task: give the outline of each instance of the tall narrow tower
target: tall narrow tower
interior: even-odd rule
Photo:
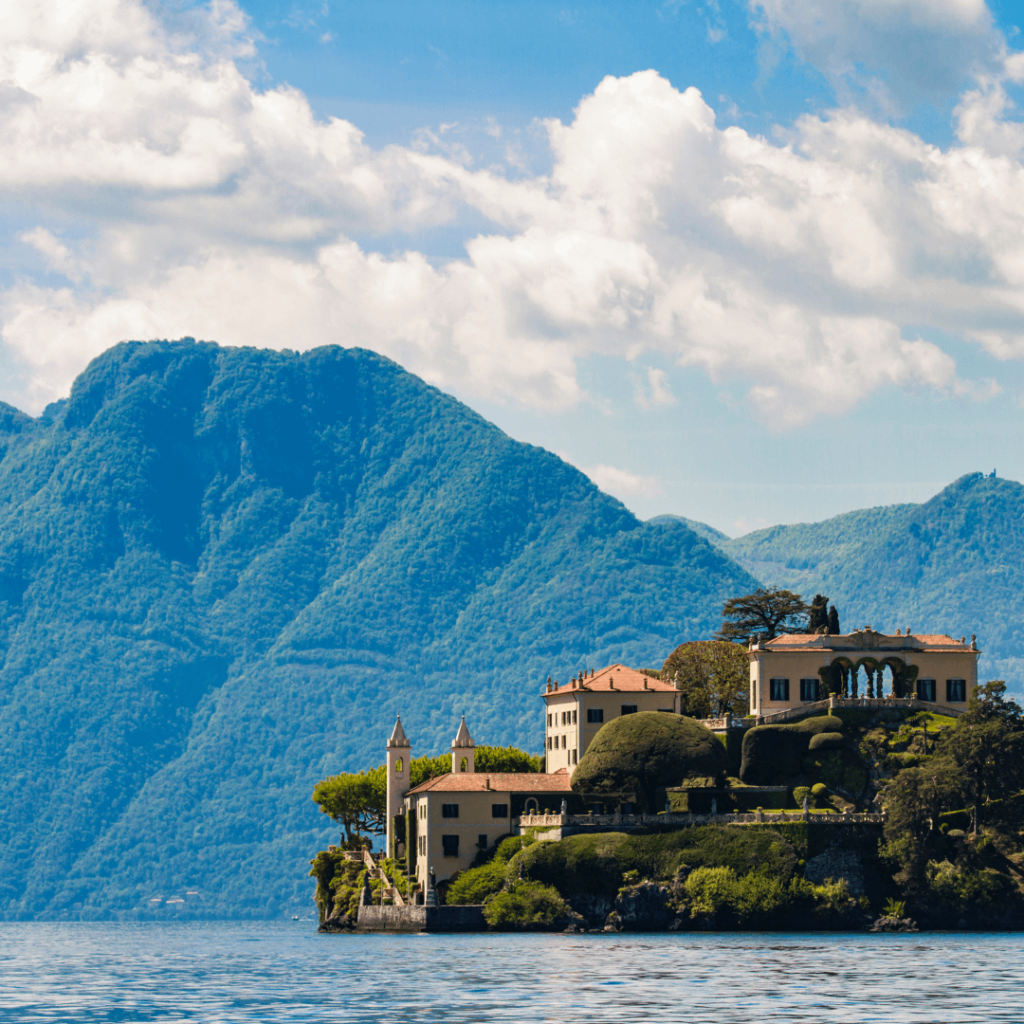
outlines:
[[[410,766],[411,744],[404,732],[399,715],[390,738],[387,743],[386,755],[386,798],[387,814],[386,851],[389,856],[395,856],[395,832],[394,819],[402,808],[404,795],[410,787]]]
[[[474,773],[474,764],[475,744],[466,725],[465,716],[462,716],[461,723],[452,745],[452,774]]]

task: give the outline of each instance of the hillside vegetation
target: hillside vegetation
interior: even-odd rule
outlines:
[[[259,917],[307,910],[309,853],[336,838],[308,796],[319,778],[379,762],[396,713],[401,712],[417,756],[446,750],[464,712],[477,741],[539,750],[542,732],[538,694],[548,674],[564,680],[585,666],[660,663],[679,642],[713,632],[723,600],[756,584],[744,570],[681,523],[644,524],[555,455],[515,441],[456,401],[374,353],[332,347],[296,354],[183,342],[123,343],[95,360],[75,382],[70,397],[37,419],[0,407],[0,882],[0,917],[130,915],[172,912],[159,900],[191,893],[184,912]]]

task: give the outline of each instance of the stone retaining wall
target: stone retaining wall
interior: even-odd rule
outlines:
[[[357,923],[358,931],[400,932],[447,932],[480,931],[486,928],[481,905],[463,906],[378,906],[364,905],[359,907]]]

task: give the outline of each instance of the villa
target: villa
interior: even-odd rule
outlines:
[[[865,698],[911,697],[957,713],[966,711],[970,697],[977,685],[977,662],[980,654],[975,637],[955,639],[946,634],[913,634],[909,628],[889,636],[867,626],[848,634],[789,634],[749,646],[750,670],[750,713],[761,717],[815,703],[828,694]]]

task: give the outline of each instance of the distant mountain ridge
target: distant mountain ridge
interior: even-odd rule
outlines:
[[[0,409],[0,793],[0,917],[150,915],[163,898],[198,889],[200,913],[262,917],[306,909],[312,887],[305,862],[334,835],[309,798],[314,781],[334,771],[377,763],[396,711],[401,711],[417,755],[445,750],[463,712],[478,741],[539,748],[542,681],[611,662],[657,666],[680,641],[713,632],[724,599],[757,585],[749,573],[681,522],[643,523],[554,454],[514,441],[460,403],[374,353],[330,347],[299,354],[185,342],[122,343],[96,359],[75,382],[69,398],[35,420],[6,405]]]
[[[1024,679],[1024,484],[976,472],[959,478],[927,502],[857,510],[818,523],[768,527],[734,539],[702,534],[761,581],[799,591],[809,600],[816,592],[828,595],[840,610],[843,629],[869,624],[891,632],[898,627],[977,637],[984,654],[978,667],[982,678],[1005,678],[1010,688],[1020,696]]]

